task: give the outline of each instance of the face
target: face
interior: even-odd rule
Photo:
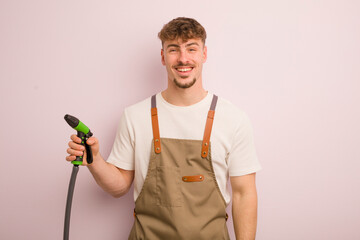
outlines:
[[[207,50],[203,43],[200,39],[190,39],[184,43],[181,39],[170,41],[165,41],[163,45],[163,49],[161,50],[162,64],[166,67],[168,75],[168,79],[173,81],[177,87],[184,88],[188,88],[194,85],[196,81],[201,81],[202,75],[202,68],[203,64],[206,60],[207,56]]]

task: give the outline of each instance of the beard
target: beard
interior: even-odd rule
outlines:
[[[189,88],[193,86],[195,84],[196,80],[196,78],[194,78],[191,82],[185,83],[184,84],[180,82],[175,78],[174,77],[174,82],[177,87],[185,89],[185,88]]]

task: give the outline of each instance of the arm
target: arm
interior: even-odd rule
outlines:
[[[87,142],[91,147],[93,155],[93,163],[89,165],[84,160],[83,165],[88,167],[98,185],[105,191],[109,193],[115,197],[120,197],[127,193],[131,185],[134,178],[134,171],[129,171],[118,168],[111,164],[106,162],[102,157],[99,152],[99,146],[98,139],[94,137],[90,137]],[[75,160],[76,156],[80,156],[84,154],[85,146],[80,145],[81,139],[74,135],[71,136],[72,141],[69,142],[69,146],[70,148],[66,151],[71,155],[66,157],[66,161],[71,161]],[[86,159],[86,153],[85,151],[84,159]]]
[[[255,240],[257,221],[257,194],[255,182],[255,173],[246,175],[233,177],[230,178],[232,189],[232,209],[233,221],[236,238],[238,240]]]

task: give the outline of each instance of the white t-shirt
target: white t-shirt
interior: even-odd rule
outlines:
[[[227,187],[227,181],[230,176],[240,176],[252,173],[262,169],[257,158],[254,144],[251,124],[246,114],[228,101],[220,97],[218,97],[210,140],[211,144],[211,154],[215,175],[222,194],[227,204],[230,202],[230,193]],[[147,173],[150,155],[152,150],[151,143],[153,138],[151,118],[151,97],[146,99],[125,109],[121,118],[112,150],[107,161],[119,168],[126,170],[135,170],[134,187],[134,200],[136,200],[142,188]],[[202,140],[203,138],[207,116],[213,96],[213,94],[208,93],[206,97],[199,102],[189,106],[176,106],[166,102],[160,92],[156,96],[160,137],[169,138]]]

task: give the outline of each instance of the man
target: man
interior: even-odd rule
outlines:
[[[94,160],[91,165],[86,164],[97,182],[103,189],[115,197],[123,196],[129,189],[134,179],[135,218],[129,239],[167,239],[203,239],[210,240],[229,239],[226,223],[227,219],[226,206],[230,201],[230,194],[226,187],[229,176],[232,188],[232,211],[236,239],[247,240],[255,239],[257,219],[257,196],[255,182],[255,172],[261,169],[256,156],[250,122],[246,115],[229,102],[204,90],[202,83],[202,67],[207,58],[206,35],[205,29],[195,20],[190,18],[177,18],[165,25],[158,35],[162,42],[161,61],[166,68],[168,77],[168,86],[166,90],[125,109],[121,119],[112,151],[106,162],[99,153],[99,144],[97,139],[93,137],[86,142],[92,147]],[[72,134],[66,160],[71,161],[83,154],[84,147],[78,144],[82,141]]]

